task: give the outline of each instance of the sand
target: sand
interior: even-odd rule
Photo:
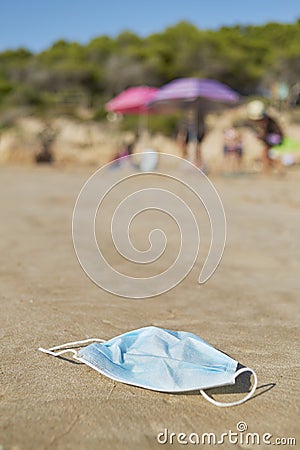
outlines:
[[[72,245],[71,226],[72,211],[79,190],[93,170],[89,168],[25,167],[0,167],[0,198],[1,204],[0,240],[1,248],[0,286],[1,302],[0,329],[1,343],[0,450],[81,449],[149,449],[163,447],[157,443],[157,435],[167,429],[169,433],[214,433],[219,436],[231,430],[236,431],[238,422],[246,422],[249,432],[273,434],[270,439],[298,437],[299,382],[297,368],[297,338],[299,334],[299,230],[300,208],[299,191],[300,171],[294,168],[284,177],[275,176],[268,178],[257,175],[229,178],[218,177],[213,180],[223,200],[228,223],[227,245],[221,264],[213,277],[203,286],[197,285],[197,278],[202,262],[198,261],[195,268],[184,282],[170,292],[149,300],[125,300],[104,292],[90,281],[79,265]],[[200,336],[244,365],[255,368],[260,383],[256,396],[245,404],[232,408],[217,408],[197,394],[181,395],[164,394],[113,382],[90,368],[42,354],[36,348],[91,337],[109,338],[127,331],[149,325],[156,325],[170,329],[190,331]],[[220,448],[271,448],[265,444],[247,446],[240,441],[236,446],[227,442]],[[215,397],[224,401],[240,398],[243,394],[226,394],[224,390]],[[176,442],[164,447],[183,448]]]

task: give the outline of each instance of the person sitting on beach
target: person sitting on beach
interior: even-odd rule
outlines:
[[[112,167],[114,167],[115,168],[120,166],[121,160],[123,158],[125,158],[133,154],[134,149],[137,141],[138,140],[138,136],[136,135],[132,141],[126,145],[123,146],[121,150],[114,154],[110,161],[108,162],[112,163]]]
[[[279,167],[280,163],[279,161],[271,157],[271,151],[274,146],[279,145],[283,142],[284,134],[281,128],[275,119],[266,113],[264,103],[258,100],[254,100],[248,104],[247,110],[248,118],[255,123],[256,132],[257,138],[264,143],[264,147],[262,155],[263,170],[267,175],[270,171],[271,167],[275,166]]]
[[[224,143],[223,150],[225,161],[225,166],[227,170],[235,171],[240,170],[243,152],[242,145],[242,139],[240,133],[235,127],[231,127],[224,130]]]

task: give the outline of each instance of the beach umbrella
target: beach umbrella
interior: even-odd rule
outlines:
[[[110,112],[125,114],[147,114],[149,111],[149,103],[154,97],[158,90],[157,88],[145,86],[138,86],[136,87],[132,87],[125,90],[108,102],[105,106],[106,110]]]
[[[180,78],[172,81],[161,87],[150,101],[149,106],[156,108],[167,106],[178,108],[186,108],[184,107],[196,108],[199,112],[201,109],[204,113],[209,110],[217,108],[221,104],[237,104],[240,98],[239,94],[228,86],[216,80],[195,78]]]
[[[190,126],[191,135],[196,137],[199,132],[199,127],[201,123],[204,128],[204,116],[208,111],[219,109],[225,105],[229,104],[234,105],[239,101],[239,94],[226,85],[218,81],[210,79],[190,78],[180,78],[172,81],[161,87],[154,96],[149,105],[153,110],[170,109],[186,109],[194,112],[194,117]],[[197,141],[193,138],[192,142],[194,149],[194,157],[197,147]]]

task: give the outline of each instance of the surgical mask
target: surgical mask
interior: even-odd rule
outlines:
[[[253,395],[257,386],[257,378],[255,373],[252,369],[244,367],[237,370],[238,362],[216,349],[200,338],[192,333],[179,331],[172,331],[150,326],[125,333],[110,340],[92,339],[65,344],[47,349],[39,348],[40,351],[56,356],[72,351],[75,359],[87,365],[113,380],[161,392],[176,393],[200,390],[201,394],[209,401],[217,406],[231,406],[243,403]],[[226,403],[219,402],[210,397],[204,390],[210,388],[234,384],[238,376],[245,371],[253,373],[254,381],[251,391],[242,399],[234,402]],[[82,349],[69,348],[80,345]]]

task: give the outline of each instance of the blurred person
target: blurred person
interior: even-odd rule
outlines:
[[[134,149],[139,138],[140,137],[136,134],[132,141],[127,144],[123,144],[123,145],[120,151],[116,152],[110,160],[109,162],[112,163],[112,167],[115,168],[119,167],[121,163],[121,159],[129,156],[133,154],[134,150]]]
[[[263,169],[265,174],[269,174],[272,167],[276,167],[281,171],[283,167],[279,160],[273,159],[271,151],[273,147],[279,145],[283,142],[284,134],[276,120],[266,113],[265,106],[263,102],[259,100],[254,100],[249,103],[247,107],[247,114],[249,119],[255,123],[255,130],[257,138],[263,142],[264,146],[261,159],[262,159]]]
[[[178,132],[177,137],[177,141],[182,151],[182,155],[183,159],[189,159],[189,150],[192,146],[193,152],[192,156],[194,164],[199,168],[203,170],[205,169],[202,159],[201,150],[201,144],[205,136],[205,125],[204,118],[201,114],[200,118],[198,111],[191,109],[187,112],[186,118],[180,123]]]
[[[235,127],[231,127],[224,130],[224,143],[223,150],[225,162],[225,169],[236,172],[241,169],[242,158],[243,152],[242,139],[241,135]]]
[[[54,158],[53,157],[52,147],[57,135],[57,133],[51,126],[48,122],[45,125],[44,129],[39,133],[38,137],[40,141],[41,145],[41,146],[40,150],[36,153],[35,158],[35,162],[38,163],[48,163],[48,164],[52,163]]]

